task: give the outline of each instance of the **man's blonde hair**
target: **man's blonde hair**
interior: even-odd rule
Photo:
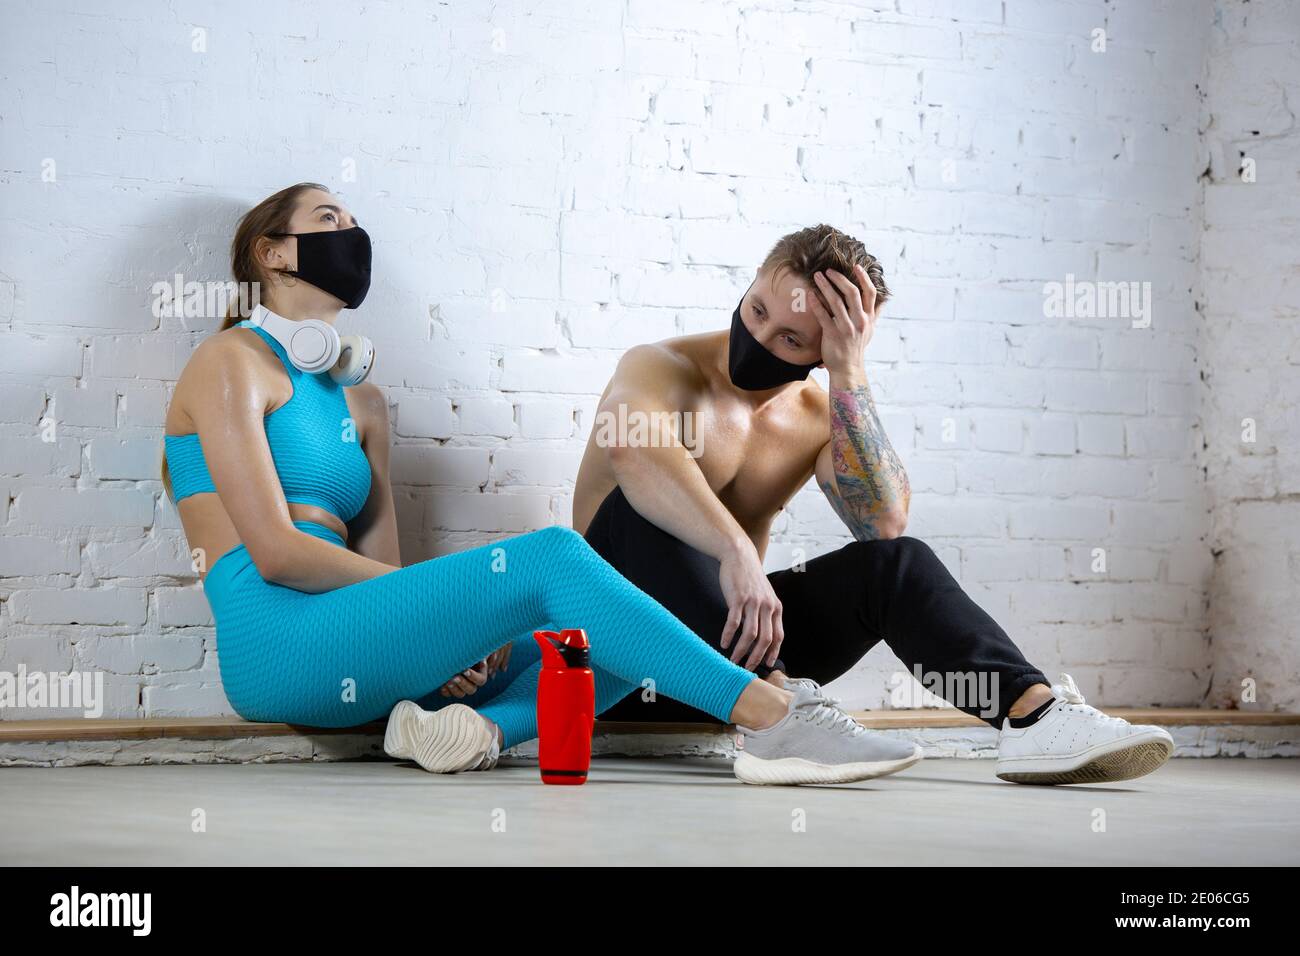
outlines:
[[[892,295],[885,282],[882,268],[878,260],[868,252],[862,242],[829,225],[818,224],[784,236],[774,246],[762,264],[762,269],[769,271],[773,282],[787,269],[808,282],[810,288],[817,290],[812,278],[814,273],[828,269],[835,269],[860,287],[860,283],[853,266],[860,265],[865,269],[876,290],[878,303],[883,304]]]

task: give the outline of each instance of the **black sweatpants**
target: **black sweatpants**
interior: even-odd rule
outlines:
[[[785,569],[767,575],[782,606],[784,637],[777,668],[792,677],[808,677],[824,685],[851,668],[882,638],[923,686],[997,728],[1016,699],[1034,683],[1050,683],[1041,672],[1029,664],[1005,632],[960,587],[928,545],[912,537],[854,543],[806,562],[801,570]],[[601,505],[584,536],[592,547],[632,582],[662,604],[710,645],[718,649],[728,610],[719,582],[719,562],[686,544],[640,516],[617,486]],[[673,721],[714,720],[693,708],[662,697],[647,703],[637,691],[600,715],[606,720]],[[760,665],[756,672],[764,677],[770,670]]]

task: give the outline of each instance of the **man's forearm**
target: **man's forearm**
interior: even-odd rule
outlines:
[[[910,485],[904,468],[881,425],[865,375],[830,375],[831,447],[835,486],[822,488],[841,518],[857,540],[864,541],[897,536],[904,526],[910,499]]]
[[[695,549],[718,559],[753,545],[743,529],[713,492],[699,467],[680,447],[623,449],[610,455],[613,469],[622,491],[634,508],[647,520]]]

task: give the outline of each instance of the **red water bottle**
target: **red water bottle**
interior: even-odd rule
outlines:
[[[537,699],[539,742],[539,762],[542,780],[546,784],[575,785],[585,783],[589,770],[594,719],[594,674],[589,665],[590,645],[582,629],[565,629],[558,633],[540,630],[534,632],[534,638],[541,648],[542,660]]]

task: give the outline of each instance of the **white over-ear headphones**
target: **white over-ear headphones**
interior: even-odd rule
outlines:
[[[375,349],[368,337],[357,335],[340,336],[331,324],[317,319],[289,320],[258,304],[249,317],[249,325],[262,328],[283,346],[293,365],[301,371],[314,374],[328,372],[330,378],[342,386],[353,386],[365,380],[374,364]]]

